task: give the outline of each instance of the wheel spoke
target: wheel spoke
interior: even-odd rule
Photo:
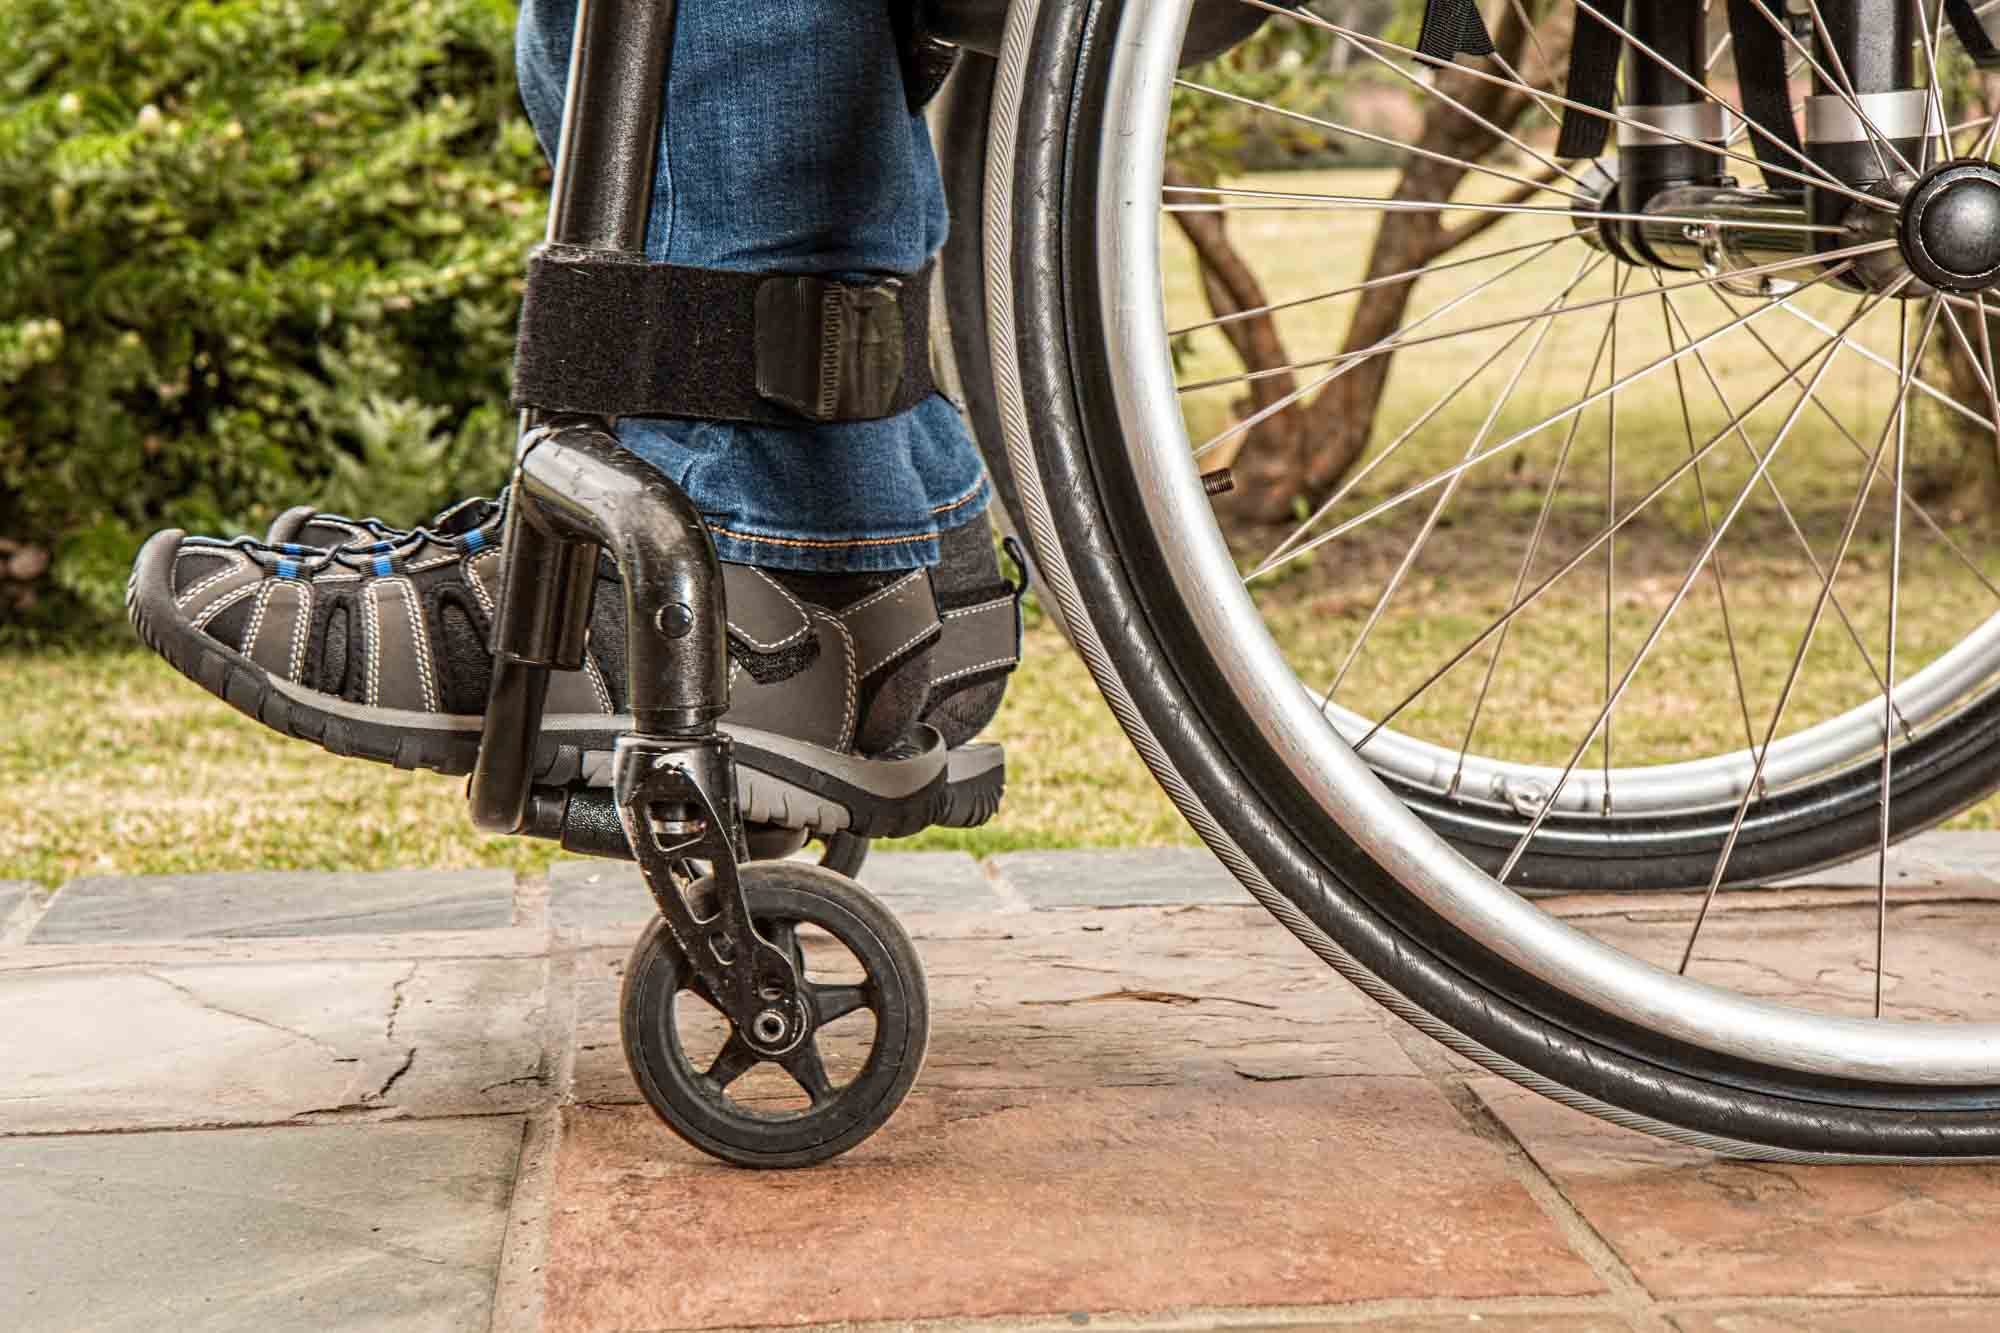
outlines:
[[[1927,37],[1920,37],[1918,42],[1924,56],[1927,74],[1926,95],[1926,112],[1921,159],[1925,172],[1933,165],[1934,135],[1929,131],[1933,122],[1940,127],[1946,126],[1946,117],[1941,95],[1937,56],[1939,30],[1944,14],[1944,0],[1935,0],[1936,16],[1929,24]],[[1923,0],[1911,0],[1921,34],[1926,27]],[[1947,134],[1945,142],[1948,148],[1950,140]]]
[[[873,1009],[873,1002],[867,987],[860,985],[834,984],[815,984],[807,986],[818,1025],[824,1026],[863,1008]]]
[[[1499,360],[1532,326],[1523,323],[1498,347],[1441,394],[1391,441],[1352,473],[1320,507],[1310,514],[1276,547],[1254,567],[1259,570],[1269,568],[1297,542],[1303,540],[1314,524],[1378,469],[1387,463],[1489,368]],[[1591,260],[1586,277],[1608,260],[1601,256]]]
[[[1634,213],[1592,208],[1499,201],[1386,199],[1378,196],[1353,196],[1301,191],[1262,190],[1240,187],[1167,184],[1162,193],[1218,200],[1233,199],[1262,200],[1260,204],[1184,203],[1164,205],[1167,213],[1206,212],[1306,212],[1341,211],[1512,214],[1552,217],[1568,221],[1615,221],[1686,224],[1720,229],[1846,236],[1850,230],[1839,226],[1747,218],[1743,219],[1657,213]],[[1795,257],[1764,267],[1770,273],[1798,267],[1800,261]],[[1726,275],[1727,281],[1755,275],[1750,269],[1741,269]],[[1887,248],[1893,241],[1876,245],[1876,249]],[[1825,261],[1826,252],[1815,257]]]
[[[1602,642],[1603,654],[1603,694],[1605,706],[1601,751],[1603,790],[1601,796],[1601,813],[1608,817],[1611,813],[1612,795],[1610,785],[1613,751],[1612,685],[1614,640],[1613,614],[1616,586],[1616,538],[1604,543],[1604,588]],[[1608,526],[1616,520],[1617,418],[1619,395],[1612,395],[1606,399],[1607,429],[1607,452],[1605,470],[1605,522]],[[1618,374],[1617,350],[1619,306],[1612,309],[1608,357],[1608,376],[1615,381]],[[1629,270],[1620,274],[1620,293],[1624,291],[1629,274]],[[1674,370],[1679,374],[1679,364],[1676,360]]]
[[[1358,660],[1369,637],[1424,550],[1457,489],[1463,474],[1441,490],[1418,533],[1384,586],[1362,628],[1321,699],[1320,709],[1323,714],[1353,665]],[[1525,373],[1536,359],[1556,321],[1551,314],[1542,323],[1501,393],[1497,395],[1480,427],[1465,451],[1467,458],[1478,451],[1512,397]],[[1567,285],[1544,309],[1555,309],[1596,266],[1596,260],[1588,256]]]
[[[1172,339],[1209,329],[1383,287],[1396,285],[1424,277],[1532,250],[1548,250],[1568,237],[1558,237],[1525,242],[1452,261],[1418,266],[1337,289],[1259,306],[1169,329],[1168,337]]]
[[[1361,513],[1316,536],[1253,571],[1249,577],[1256,577],[1283,561],[1296,558],[1363,525],[1416,496],[1448,481],[1450,477],[1511,449],[1523,441],[1585,410],[1599,401],[1722,336],[1768,312],[1771,307],[1766,306],[1737,317],[1673,352],[1657,359],[1558,412],[1422,482],[1391,495]],[[1836,279],[1850,266],[1843,263],[1800,286],[1800,292]],[[1590,306],[1567,307],[1562,313]]]
[[[1996,600],[2000,602],[2000,585],[1996,585],[1953,537],[1943,527],[1924,505],[1906,492],[1901,498],[1901,505],[1919,520],[1946,548],[1967,572],[1973,576]],[[1864,458],[1869,456],[1869,449],[1859,441],[1833,411],[1822,404],[1816,404],[1852,448]],[[1878,364],[1882,359],[1859,343],[1849,342],[1849,350]],[[1933,390],[1931,395],[1956,407],[1982,426],[1989,422]],[[1821,323],[1786,306],[1787,310],[1822,332],[1832,332]],[[1750,334],[1775,360],[1779,355],[1753,329]],[[1921,380],[1911,377],[1911,390],[1922,390],[1926,387]],[[1873,671],[1872,658],[1867,658]]]
[[[1469,171],[1488,175],[1537,192],[1546,192],[1586,205],[1594,205],[1598,200],[1555,186],[1550,180],[1535,180],[1477,162],[1428,149],[1344,124],[1262,102],[1188,79],[1176,78],[1174,86],[1291,120]],[[1565,176],[1581,187],[1585,184],[1572,173],[1554,163],[1549,163],[1549,170]]]
[[[1525,596],[1520,598],[1391,708],[1352,748],[1359,751],[1432,686],[1540,598],[1562,578],[1585,562],[1602,544],[1647,509],[1699,461],[1716,448],[1739,426],[1779,392],[1786,381],[1782,378],[1761,392],[1745,409],[1700,447],[1690,459],[1680,462],[1615,523],[1601,530]],[[1824,340],[1796,364],[1801,367],[1811,364],[1822,352],[1840,342],[1838,333]]]
[[[760,1057],[734,1029],[703,1077],[725,1089],[738,1078],[761,1061]]]
[[[1448,105],[1471,121],[1546,167],[1567,177],[1579,186],[1585,185],[1581,179],[1553,159],[1539,152],[1505,129],[1468,107],[1445,91],[1436,79],[1420,79],[1368,46],[1350,41],[1349,45],[1383,66],[1423,94]],[[1525,92],[1531,91],[1515,76],[1516,86]]]
[[[1845,185],[1824,168],[1736,111],[1739,117],[1755,133],[1779,147],[1806,168],[1804,172],[1762,162],[1752,157],[1634,120],[1620,114],[1548,92],[1549,101],[1616,125],[1632,126],[1681,145],[1846,196],[1863,206],[1893,212],[1892,203]],[[1395,52],[1428,64],[1430,59],[1412,47],[1360,32],[1307,11],[1285,9],[1267,0],[1241,0],[1247,5],[1325,30],[1372,47]],[[1510,88],[1516,87],[1512,82],[1481,71],[1469,64],[1456,64],[1454,69],[1472,78]],[[1694,84],[1706,96],[1713,97],[1704,86]]]
[[[1342,363],[1309,383],[1295,388],[1251,415],[1231,425],[1196,448],[1192,455],[1198,460],[1237,435],[1251,430],[1279,411],[1346,374],[1361,362],[1357,360]],[[1538,253],[1529,255],[1511,265],[1406,326],[1405,332],[1422,326],[1456,308],[1548,254],[1555,246],[1574,237],[1565,236],[1553,239]],[[1373,346],[1386,346],[1391,339],[1385,338]]]
[[[1528,323],[1541,317],[1540,311],[1516,315],[1419,337],[1392,337],[1363,348],[1233,375],[1216,377],[1177,387],[1179,392],[1186,394],[1246,383],[1303,370],[1360,360],[1410,348]],[[1669,293],[1695,289],[1711,289],[1734,278],[1757,276],[1796,267],[1796,259],[1736,271],[1731,275],[1697,278],[1665,287]],[[1642,292],[1603,297],[1560,308],[1554,314],[1565,315],[1643,299],[1650,294]],[[1873,242],[1825,253],[1821,258],[1826,261],[1842,261],[1879,252],[1895,242]],[[1801,287],[1817,285],[1847,268],[1843,262],[1838,269],[1828,270]],[[1730,329],[1731,325],[1704,336],[1705,340]],[[1668,362],[1664,358],[1648,367],[1653,370]]]
[[[1537,811],[1496,877],[1505,883],[1560,796],[1588,746],[1596,738],[1713,553],[1787,439],[1806,406],[1809,395],[1835,362],[1839,346],[1830,344],[1817,372],[1793,405],[1770,447],[1760,457],[1755,471],[1743,486],[1658,618],[1587,733],[1574,750],[1552,792]],[[1883,297],[1860,306],[1848,322],[1849,329]]]
[[[779,1058],[778,1062],[809,1097],[815,1107],[832,1098],[833,1088],[824,1066],[815,1036],[808,1036],[804,1042],[789,1054]]]
[[[1519,601],[1544,537],[1557,494],[1583,420],[1581,414],[1571,419],[1539,508],[1536,523],[1517,571],[1509,598],[1510,603]],[[1452,778],[1447,788],[1447,795],[1456,794],[1462,781],[1470,747],[1511,629],[1511,621],[1500,630],[1488,659],[1461,742]],[[1608,315],[1583,387],[1587,395],[1594,386],[1607,349],[1616,308],[1612,315]]]
[[[1836,553],[1826,575],[1767,726],[1763,745],[1758,751],[1752,777],[1738,801],[1731,829],[1717,858],[1702,903],[1689,934],[1678,969],[1684,975],[1691,962],[1701,930],[1709,914],[1740,833],[1750,801],[1758,789],[1771,741],[1780,725],[1816,630],[1857,528],[1877,472],[1877,465],[1892,433],[1898,430],[1904,417],[1910,378],[1935,326],[1937,306],[1934,302],[1916,357],[1904,356],[1904,376],[1891,418],[1886,423],[1850,508]]]
[[[1887,913],[1886,866],[1890,832],[1893,746],[1887,742],[1893,730],[1893,694],[1896,677],[1899,609],[1899,581],[1902,546],[1902,508],[1895,501],[1903,492],[1907,437],[1907,387],[1903,388],[1895,413],[1895,452],[1891,514],[1891,556],[1889,564],[1888,613],[1885,652],[1887,682],[1883,694],[1885,711],[1879,787],[1878,861],[1876,883],[1877,913],[1873,1011],[1876,1018],[1882,1017]],[[1912,364],[1909,346],[1909,321],[1906,314],[1899,322],[1899,349],[1904,365]],[[1934,324],[1938,311],[1945,308],[1942,302],[1932,301],[1929,319]]]
[[[1774,478],[1767,474],[1764,483],[1814,576],[1823,577],[1824,571],[1821,562]],[[1854,624],[1836,591],[1831,596],[1830,603],[1853,646],[1879,689],[1884,687],[1883,678],[1865,641]],[[1748,333],[1785,374],[1791,382],[1803,384],[1797,369],[1789,367],[1757,329],[1747,329]],[[1812,406],[1830,419],[1838,430],[1849,439],[1865,459],[1868,452],[1815,392],[1810,395]],[[1729,399],[1704,357],[1698,357],[1713,392],[1725,411],[1729,410]],[[1756,451],[1747,434],[1740,428],[1735,432],[1747,455],[1754,460]],[[1855,351],[1860,346],[1853,339],[1842,337],[1841,351]],[[1728,309],[1736,308],[1726,298],[1721,298]],[[1905,735],[1912,731],[1905,721]],[[1755,748],[1754,736],[1749,743]]]
[[[1754,736],[1743,673],[1729,607],[1724,557],[1718,547],[1711,566],[1733,681],[1747,746],[1754,746]],[[1689,455],[1693,457],[1697,449],[1691,411],[1682,366],[1675,364],[1675,383]],[[1655,287],[1659,289],[1665,337],[1670,351],[1677,346],[1676,327],[1679,316],[1657,270],[1652,270]],[[1693,473],[1705,531],[1713,537],[1715,527],[1703,470],[1697,461]],[[1705,355],[1697,354],[1697,360],[1715,391],[1725,413],[1730,413],[1730,408],[1707,364]],[[1775,479],[1770,479],[1776,497]]]

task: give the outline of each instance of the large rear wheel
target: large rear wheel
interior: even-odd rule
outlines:
[[[1414,393],[1388,395],[1359,467],[1257,551],[1216,521],[1203,481],[1221,436],[1262,409],[1202,408],[1208,388],[1257,382],[1200,368],[1170,211],[1190,206],[1250,214],[1249,226],[1362,213],[1370,228],[1278,241],[1257,254],[1312,259],[1286,300],[1355,311],[1351,250],[1407,209],[1393,182],[1172,185],[1163,165],[1176,98],[1222,96],[1220,83],[1174,70],[1187,3],[1047,0],[1017,5],[998,72],[985,239],[997,398],[1043,579],[1114,709],[1177,804],[1250,889],[1310,946],[1404,1016],[1499,1072],[1602,1115],[1695,1142],[1766,1155],[1961,1157],[2000,1153],[2000,1028],[1979,938],[2000,939],[1990,915],[1901,907],[1886,885],[1800,920],[1834,975],[1785,976],[1785,958],[1742,957],[1750,896],[1727,885],[1876,847],[1979,798],[1997,776],[1993,573],[1950,521],[1926,510],[1904,479],[1918,385],[1993,427],[1992,396],[1969,404],[1929,369],[1924,349],[1958,329],[1984,371],[1983,299],[1908,301],[1893,279],[1854,291],[1841,265],[1895,250],[1891,240],[1780,284],[1666,274],[1594,248],[1568,198],[1522,208],[1465,184],[1429,209],[1491,219],[1479,263],[1360,277],[1442,285],[1353,352],[1312,348],[1291,375],[1371,363],[1388,346]],[[1692,886],[1612,923],[1544,908],[1514,890]],[[1730,751],[1701,729],[1658,725],[1674,695],[1747,717],[1748,740]],[[1572,182],[1528,137],[1498,169],[1559,196]],[[1303,24],[1415,70],[1415,53],[1315,16],[1274,10],[1272,22]],[[1308,597],[1274,596],[1271,570],[1310,550],[1322,558]],[[1525,505],[1485,482],[1506,454],[1535,457]],[[1483,732],[1517,661],[1528,727]],[[1553,386],[1516,401],[1544,349],[1575,331],[1583,352],[1544,364]],[[1823,621],[1836,684],[1803,687]],[[1626,548],[1673,496],[1682,506],[1651,549]],[[1717,561],[1744,513],[1762,515],[1738,561]],[[1424,719],[1443,662],[1468,680]],[[1594,454],[1594,483],[1574,503],[1561,478]],[[1675,639],[1666,628],[1696,622],[1695,588],[1713,589],[1711,617]],[[1412,597],[1411,573],[1430,552],[1446,562]],[[1344,710],[1328,700],[1342,679],[1368,683]],[[1390,739],[1407,746],[1408,773],[1383,758]],[[1842,580],[1857,548],[1873,580]],[[1800,512],[1838,477],[1835,503]],[[1985,122],[1958,137],[1991,150]],[[1697,665],[1727,687],[1688,685]],[[1904,548],[1920,527],[1936,549]]]

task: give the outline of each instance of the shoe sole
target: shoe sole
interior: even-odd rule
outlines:
[[[374,707],[313,691],[269,672],[251,659],[201,632],[182,612],[172,592],[173,563],[182,535],[170,529],[149,539],[135,561],[126,596],[129,619],[142,640],[185,676],[237,710],[284,735],[314,743],[333,754],[456,776],[468,775],[477,763],[481,719]],[[968,746],[962,767],[967,788],[954,795],[948,780],[949,754],[934,731],[922,753],[902,759],[872,759],[833,751],[766,731],[723,725],[734,741],[739,807],[745,820],[826,833],[846,831],[868,837],[905,837],[947,817],[954,825],[983,809],[989,819],[1004,781],[1004,763],[995,768],[998,746]],[[534,783],[551,787],[608,785],[611,750],[631,719],[598,715],[559,715],[545,719],[534,761]]]

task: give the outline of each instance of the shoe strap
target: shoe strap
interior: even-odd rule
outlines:
[[[942,626],[927,569],[916,569],[842,609],[838,615],[854,640],[858,675],[864,681],[887,664],[898,660],[940,636]]]

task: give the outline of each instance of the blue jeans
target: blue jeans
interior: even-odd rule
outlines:
[[[887,6],[882,0],[683,0],[679,7],[664,133],[645,245],[650,260],[717,269],[825,273],[914,272],[943,245],[948,222],[943,187],[925,123],[908,112]],[[804,571],[876,571],[936,564],[939,533],[983,515],[990,495],[978,453],[955,407],[937,395],[895,418],[792,430],[667,419],[626,419],[619,427],[624,445],[677,481],[709,519],[720,556],[728,561]],[[517,67],[523,101],[545,151],[553,155],[559,132],[577,0],[523,0],[517,32]]]

